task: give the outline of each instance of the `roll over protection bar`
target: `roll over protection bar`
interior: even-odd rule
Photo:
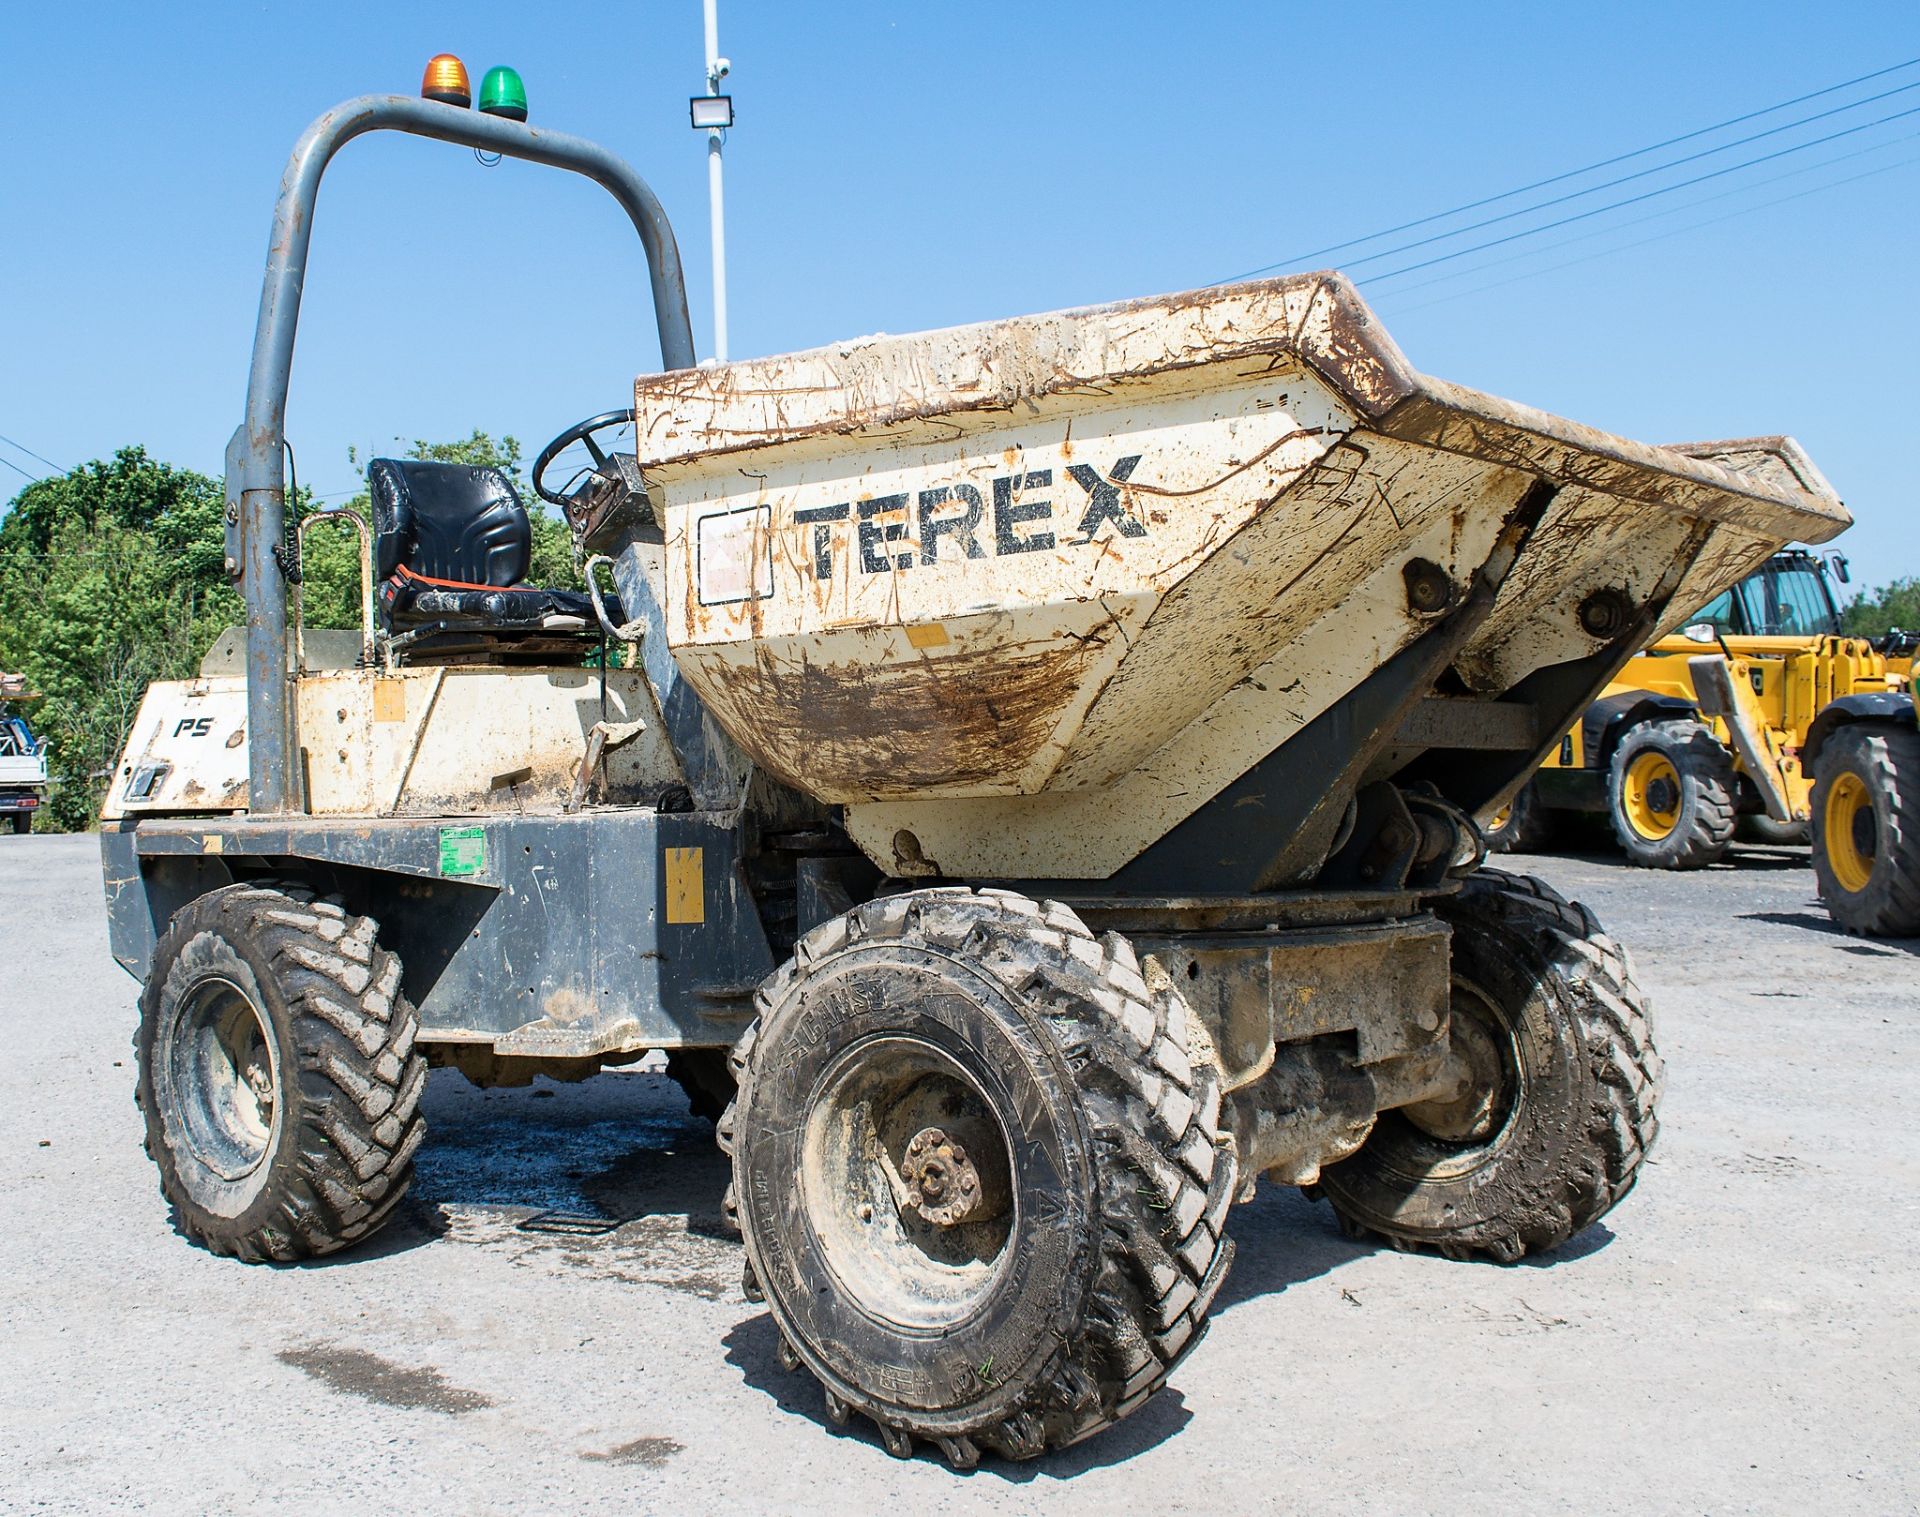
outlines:
[[[289,691],[287,589],[281,554],[285,538],[284,423],[292,357],[318,187],[331,158],[346,142],[371,131],[399,131],[576,172],[608,189],[633,222],[646,254],[662,358],[665,370],[692,368],[695,360],[681,261],[671,226],[653,190],[623,160],[592,141],[408,95],[368,95],[344,102],[317,118],[301,136],[286,165],[276,204],[253,348],[245,418],[228,443],[226,458],[226,569],[239,580],[246,603],[250,810],[256,814],[295,811],[301,801],[292,766],[297,749]]]

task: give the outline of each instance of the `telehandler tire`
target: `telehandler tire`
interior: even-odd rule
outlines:
[[[1198,1340],[1232,1254],[1223,1229],[1238,1170],[1232,1136],[1221,1127],[1218,1063],[1199,1020],[1165,981],[1150,989],[1129,943],[1115,934],[1096,939],[1071,910],[1001,891],[936,888],[877,899],[813,930],[755,998],[760,1016],[734,1053],[741,1092],[723,1127],[750,1273],[782,1336],[782,1361],[816,1375],[836,1424],[858,1411],[875,1422],[889,1451],[906,1458],[918,1439],[933,1442],[956,1467],[971,1467],[983,1448],[1020,1460],[1085,1438],[1141,1406]]]
[[[1833,919],[1849,932],[1869,936],[1920,936],[1920,730],[1882,723],[1843,726],[1828,738],[1816,761],[1811,803],[1814,865],[1819,894]]]
[[[1556,831],[1554,814],[1541,803],[1530,781],[1516,795],[1512,802],[1493,818],[1482,834],[1489,851],[1501,853],[1516,852],[1529,853],[1541,851],[1549,846]]]
[[[1738,785],[1730,754],[1705,725],[1690,718],[1640,722],[1623,735],[1609,766],[1609,813],[1616,837],[1631,863],[1646,867],[1685,869],[1703,867],[1720,859],[1728,849],[1736,826]]]
[[[135,1043],[146,1143],[181,1232],[215,1252],[255,1263],[326,1255],[368,1236],[392,1215],[407,1187],[425,1125],[417,1110],[428,1068],[415,1043],[417,1014],[399,990],[401,963],[375,942],[376,924],[294,883],[272,882],[231,885],[199,898],[176,914],[155,951]]]
[[[1322,1172],[1320,1186],[1349,1235],[1377,1234],[1399,1247],[1429,1247],[1448,1257],[1510,1261],[1557,1246],[1603,1216],[1629,1192],[1656,1137],[1664,1068],[1653,1044],[1648,1006],[1624,952],[1587,911],[1532,878],[1482,870],[1434,910],[1452,927],[1452,1008],[1454,1046],[1489,1077],[1457,1100],[1384,1112],[1359,1152]]]

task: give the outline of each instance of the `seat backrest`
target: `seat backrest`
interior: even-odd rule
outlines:
[[[370,461],[368,479],[372,502],[377,576],[385,580],[401,566],[428,578],[471,585],[508,587],[524,581],[530,564],[531,532],[528,516],[511,482],[497,469],[449,463],[382,458]]]

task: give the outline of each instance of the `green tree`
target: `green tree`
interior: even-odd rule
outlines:
[[[45,699],[28,714],[37,732],[46,738],[55,787],[43,814],[44,825],[68,830],[91,825],[148,683],[190,677],[221,630],[244,621],[244,602],[225,574],[224,487],[217,479],[152,460],[140,447],[127,447],[112,457],[25,487],[0,521],[0,669],[23,672]],[[566,525],[537,502],[521,472],[520,444],[479,431],[453,442],[414,441],[407,456],[500,468],[513,480],[528,508],[534,536],[529,580],[540,585],[578,587]],[[359,627],[361,574],[357,535],[349,529],[310,531],[303,560],[303,613],[308,626],[353,629]],[[317,506],[303,489],[295,493],[294,510],[304,518]],[[371,523],[365,492],[347,503]]]
[[[1861,591],[1843,612],[1843,628],[1847,633],[1858,636],[1876,636],[1896,628],[1912,631],[1920,628],[1920,578],[1906,577],[1891,582],[1870,593]]]
[[[26,486],[0,523],[0,668],[23,671],[45,698],[29,715],[47,745],[55,785],[44,815],[46,825],[64,829],[89,826],[148,681],[191,676],[205,650],[223,628],[243,617],[241,600],[224,576],[223,491],[219,480],[152,460],[136,446],[58,477]]]

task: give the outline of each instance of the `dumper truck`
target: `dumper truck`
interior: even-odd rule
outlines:
[[[1226,1216],[1259,1180],[1316,1188],[1350,1231],[1453,1257],[1511,1261],[1570,1239],[1626,1196],[1657,1133],[1662,1066],[1627,953],[1587,911],[1534,880],[1484,869],[1479,831],[1634,650],[1793,539],[1820,541],[1848,521],[1831,499],[1574,424],[1417,372],[1338,274],[1305,275],[697,367],[672,229],[644,181],[594,144],[435,101],[374,95],[322,115],[294,149],[274,216],[245,418],[228,450],[229,559],[249,608],[244,671],[151,687],[113,781],[100,834],[114,954],[141,982],[137,1092],[163,1191],[187,1237],[239,1260],[298,1260],[358,1243],[395,1213],[424,1133],[420,1093],[435,1063],[482,1082],[577,1077],[663,1049],[719,1115],[747,1294],[770,1311],[787,1365],[819,1380],[831,1420],[868,1419],[891,1452],[1028,1458],[1097,1433],[1149,1399],[1200,1338],[1232,1256]],[[361,537],[368,585],[359,651],[323,657],[292,615],[282,439],[289,368],[319,176],[344,141],[391,129],[581,172],[613,192],[641,237],[661,367],[542,451],[533,485],[566,512],[592,586],[582,594],[526,584],[528,518],[496,470],[376,459]],[[578,442],[593,464],[574,481],[553,460]]]

